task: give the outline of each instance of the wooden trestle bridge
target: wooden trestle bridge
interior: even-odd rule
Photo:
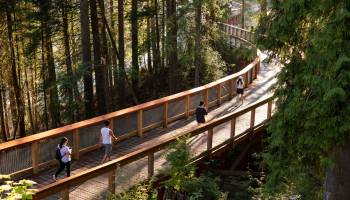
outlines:
[[[120,192],[139,182],[151,177],[156,174],[166,165],[165,156],[168,150],[168,145],[182,135],[190,135],[189,143],[196,158],[204,157],[230,144],[244,140],[247,136],[265,128],[266,121],[271,117],[274,107],[271,88],[276,82],[275,77],[279,69],[278,64],[262,65],[261,60],[264,55],[260,54],[254,61],[239,72],[210,83],[206,85],[149,102],[83,121],[16,140],[0,144],[0,174],[7,174],[17,178],[27,178],[37,182],[37,188],[39,192],[35,195],[35,199],[96,199],[108,191],[112,193]],[[72,176],[67,178],[60,177],[55,183],[52,179],[57,164],[54,159],[55,149],[61,137],[68,137],[73,148]],[[98,144],[100,130],[105,120],[109,120],[115,133],[120,139],[114,148],[112,155],[112,161],[100,165],[103,152]],[[221,24],[222,30],[237,40],[250,43],[252,39],[252,32],[229,25]],[[209,110],[208,123],[198,126],[193,117],[194,111],[200,100],[204,100]],[[235,98],[235,81],[238,76],[243,76],[246,84],[246,98],[243,105],[237,106]]]

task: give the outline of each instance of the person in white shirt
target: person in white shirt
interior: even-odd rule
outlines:
[[[244,96],[243,97],[244,93],[244,81],[242,76],[239,76],[236,82],[236,87],[237,99],[237,103],[240,102],[242,103],[240,104],[243,104]]]
[[[109,121],[105,121],[104,124],[105,125],[102,129],[101,127],[100,142],[102,144],[104,148],[105,154],[101,162],[102,163],[103,163],[107,160],[110,161],[111,159],[110,154],[111,156],[112,148],[112,138],[115,140],[117,140],[117,138],[114,134],[113,132],[109,127],[110,124]]]
[[[60,165],[60,166],[57,171],[53,176],[53,179],[56,180],[59,174],[66,168],[67,176],[68,177],[70,176],[71,160],[71,156],[72,150],[69,146],[68,148],[68,140],[66,137],[62,138],[62,139],[60,143],[57,147],[60,153],[61,157],[60,161],[59,159]]]

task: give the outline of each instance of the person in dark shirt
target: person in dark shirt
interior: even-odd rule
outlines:
[[[205,123],[205,115],[209,114],[207,112],[207,111],[204,106],[204,102],[202,101],[200,101],[200,103],[198,107],[197,107],[195,112],[196,116],[196,119],[198,124]]]

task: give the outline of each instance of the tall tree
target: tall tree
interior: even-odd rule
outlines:
[[[132,50],[132,83],[133,91],[137,93],[136,94],[138,93],[139,81],[139,65],[138,61],[139,57],[138,46],[138,0],[131,0],[131,30]]]
[[[199,0],[195,1],[195,8],[196,12],[195,19],[195,24],[196,28],[195,35],[195,87],[198,87],[200,84],[200,79],[201,61],[201,34],[202,36],[201,30],[202,6],[202,0]]]
[[[125,74],[126,76],[125,67],[125,54],[124,35],[124,0],[118,0],[118,45],[120,58],[119,61],[119,76],[118,80],[119,102],[121,105],[125,104],[125,83],[126,79]]]
[[[85,69],[86,69],[84,73],[83,79],[84,83],[84,97],[85,109],[86,117],[90,117],[94,116],[93,90],[93,79],[92,75],[91,56],[91,44],[90,39],[89,16],[89,1],[87,0],[80,0],[80,17],[81,33],[82,59],[82,63]]]
[[[102,63],[101,58],[101,44],[99,26],[98,18],[97,13],[97,4],[96,0],[90,0],[90,1],[91,27],[93,40],[94,68],[96,84],[96,92],[97,106],[98,114],[102,115],[106,113],[107,112],[106,101],[107,101],[106,96],[106,67],[104,63]]]
[[[3,98],[3,89],[1,83],[0,85],[0,130],[2,138],[2,141],[7,141],[7,134],[5,126],[5,122],[4,117],[5,119],[4,113],[3,100],[2,102]]]
[[[166,0],[166,16],[167,14],[166,27],[167,32],[166,35],[166,50],[167,64],[169,68],[169,87],[170,93],[174,93],[180,89],[179,85],[180,81],[181,70],[179,65],[178,64],[177,38],[177,9],[176,0]]]
[[[73,72],[71,55],[70,46],[70,38],[68,28],[68,18],[67,7],[70,7],[67,0],[61,0],[61,1],[62,23],[63,27],[62,27],[64,39],[65,64],[66,65],[67,77],[71,77],[70,82],[65,89],[67,90],[68,100],[68,111],[71,118],[69,121],[72,123],[76,120],[76,113],[74,104],[74,100],[76,100],[75,96],[77,96],[78,90],[77,81],[76,83],[75,78]]]
[[[10,50],[11,72],[11,77],[13,89],[15,95],[15,99],[17,108],[17,115],[18,119],[15,121],[18,123],[19,129],[20,137],[24,137],[26,135],[25,131],[25,127],[24,114],[25,113],[24,104],[21,94],[20,85],[18,81],[18,79],[16,67],[16,63],[15,52],[13,36],[13,21],[11,12],[14,8],[11,2],[8,2],[6,6],[7,29],[8,33],[8,39]],[[15,124],[15,131],[17,128],[17,124]],[[14,136],[15,138],[15,133]]]
[[[318,199],[337,200],[350,199],[350,130],[349,126],[350,118],[350,33],[350,17],[349,13],[350,5],[349,1],[316,1],[305,1],[292,0],[288,1],[272,1],[271,11],[260,20],[260,24],[257,30],[259,47],[270,52],[277,59],[284,64],[280,73],[276,92],[277,102],[277,110],[271,122],[269,144],[265,158],[269,168],[269,173],[265,191],[269,191],[273,194],[290,193],[301,194],[303,199]]]

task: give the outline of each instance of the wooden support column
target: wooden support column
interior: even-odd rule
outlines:
[[[62,190],[61,195],[62,200],[69,200],[69,188],[64,188],[66,189]]]
[[[249,71],[247,71],[246,73],[245,71],[244,77],[244,81],[245,83],[244,88],[247,88],[249,83],[248,82],[248,75]]]
[[[186,95],[185,100],[185,116],[187,119],[190,115],[190,95]]]
[[[31,149],[32,163],[33,173],[36,174],[38,173],[39,169],[39,148],[38,141],[35,142],[31,144]]]
[[[253,128],[255,123],[255,108],[252,109],[254,110],[251,110],[250,124],[250,128]]]
[[[272,115],[272,101],[274,100],[270,100],[268,103],[267,114],[267,119],[270,119]]]
[[[111,194],[115,194],[116,184],[116,177],[117,167],[115,166],[113,170],[110,173],[109,171],[108,180],[108,189]]]
[[[208,130],[207,137],[207,150],[208,150],[212,149],[213,135],[213,128],[211,128]]]
[[[142,137],[143,133],[143,129],[142,131],[143,125],[143,110],[139,110],[138,113],[138,136],[141,137]]]
[[[208,101],[209,97],[208,98],[209,94],[209,90],[207,87],[204,91],[203,89],[203,98],[205,106],[208,111],[209,107],[209,99]]]
[[[152,152],[148,154],[148,178],[151,178],[154,174],[154,153]]]
[[[109,127],[114,133],[114,120],[113,119],[109,119],[110,126]]]
[[[230,133],[230,138],[234,138],[235,136],[235,130],[236,126],[235,128],[236,120],[236,118],[233,118],[231,121],[231,133],[230,131],[231,135]]]
[[[80,152],[79,154],[80,148],[80,139],[79,130],[77,129],[73,131],[73,159],[78,160],[79,160]]]
[[[221,95],[222,91],[221,87],[222,89],[222,84],[220,84],[222,83],[218,84],[217,89],[217,104],[220,105],[221,103]]]
[[[234,95],[234,80],[232,79],[230,80],[229,81],[229,99],[232,99]]]
[[[255,66],[255,74],[254,78],[256,79],[258,75],[260,67],[260,59],[257,64]]]
[[[166,128],[168,127],[168,102],[165,102],[163,108],[163,127]]]

